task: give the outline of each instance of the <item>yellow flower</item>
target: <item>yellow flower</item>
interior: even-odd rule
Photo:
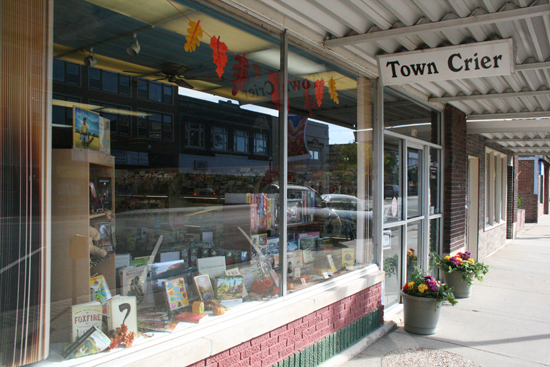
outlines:
[[[450,261],[450,256],[446,256],[445,255],[444,260],[449,261]]]
[[[414,282],[409,282],[407,286],[408,289],[413,289],[415,284]]]
[[[428,289],[428,286],[425,284],[421,284],[418,288],[418,289],[420,293],[424,293],[424,291]]]
[[[474,263],[475,262],[473,258],[469,258],[467,261],[471,263]]]

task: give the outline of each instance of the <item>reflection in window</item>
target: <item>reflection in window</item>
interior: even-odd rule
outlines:
[[[52,97],[53,102],[52,111],[52,123],[54,124],[72,126],[73,124],[73,109],[71,104],[66,104],[62,102],[75,102],[75,104],[80,102],[79,98],[67,97],[60,95],[53,94]]]
[[[239,130],[235,130],[234,133],[234,151],[237,152],[244,153],[248,153],[249,151],[249,140],[248,142],[249,135],[247,131]]]
[[[106,105],[98,101],[97,104],[101,105],[100,115],[110,121],[111,133],[125,135],[129,135],[130,133],[129,125],[130,117],[130,108],[111,105]]]
[[[486,187],[485,200],[485,211],[486,225],[490,226],[498,224],[505,221],[506,217],[507,197],[507,188],[506,184],[507,180],[507,168],[506,161],[507,155],[486,147],[485,172]]]
[[[137,128],[138,137],[143,137],[158,140],[172,140],[172,116],[164,114],[149,112],[140,111]]]
[[[264,133],[254,133],[254,153],[257,154],[266,154],[267,152],[267,135]]]
[[[205,133],[204,124],[200,123],[190,122],[186,122],[186,147],[202,148],[206,147],[205,146]]]
[[[53,73],[52,75],[54,80],[57,81],[76,85],[80,85],[80,66],[76,64],[57,59],[54,59],[53,64]]]
[[[227,151],[228,149],[228,140],[229,138],[228,133],[228,129],[224,127],[220,127],[216,126],[217,127],[213,127],[212,131],[213,139],[213,149],[218,150],[222,150]]]

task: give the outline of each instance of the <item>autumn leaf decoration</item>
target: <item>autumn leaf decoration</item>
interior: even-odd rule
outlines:
[[[203,34],[202,29],[200,25],[200,19],[198,22],[190,21],[189,23],[189,27],[187,30],[188,34],[186,37],[187,42],[184,46],[185,51],[190,52],[195,51],[196,47],[200,46],[200,42],[199,38],[202,38]]]
[[[329,82],[329,93],[332,100],[337,104],[339,104],[338,95],[337,91],[336,90],[336,81],[335,81],[332,76],[331,79]]]
[[[308,110],[310,116],[314,115],[313,114],[312,107],[312,102],[310,94],[309,89],[311,86],[311,81],[310,83],[307,79],[302,82],[302,83],[304,98],[304,109]]]
[[[226,54],[228,50],[227,46],[224,42],[220,42],[220,37],[212,36],[210,46],[213,51],[213,61],[215,65],[217,65],[216,71],[219,77],[221,78],[224,72],[224,68],[228,60]]]
[[[233,70],[237,70],[233,75],[234,78],[231,82],[234,86],[232,90],[232,95],[235,96],[239,90],[243,91],[244,87],[245,78],[248,82],[249,79],[248,72],[249,63],[245,56],[246,54],[245,52],[242,56],[236,55],[234,59],[238,63],[233,65]]]
[[[315,83],[315,93],[318,107],[320,107],[322,105],[322,101],[324,92],[324,83],[325,85],[324,79],[320,79],[322,80],[317,80]]]
[[[273,72],[269,72],[268,75],[269,81],[272,85],[273,87],[271,93],[272,101],[277,107],[277,109],[280,109],[280,99],[279,80],[279,76],[278,74]]]

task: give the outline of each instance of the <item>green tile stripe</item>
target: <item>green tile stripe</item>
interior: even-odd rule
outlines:
[[[317,366],[348,348],[372,332],[381,327],[380,308],[374,311],[319,341],[314,344],[309,346],[286,359],[274,365],[274,367],[313,367]]]

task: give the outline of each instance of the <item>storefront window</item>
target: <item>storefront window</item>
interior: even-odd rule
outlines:
[[[132,4],[125,2],[71,0],[70,4],[55,0],[53,23],[54,80],[52,87],[54,121],[51,145],[51,327],[52,359],[60,360],[59,354],[94,324],[73,324],[80,312],[86,312],[108,336],[123,323],[132,331],[141,332],[157,340],[173,333],[187,334],[203,327],[190,320],[198,314],[208,315],[205,323],[254,307],[345,274],[357,272],[374,263],[372,163],[373,82],[291,45],[288,56],[288,85],[282,85],[280,40],[271,34],[236,22],[201,6],[189,7],[178,2]],[[288,110],[280,99],[279,90],[288,90]],[[279,115],[284,107],[289,117],[282,123]],[[281,143],[288,144],[287,158],[282,154]],[[127,51],[139,39],[140,48]]]

